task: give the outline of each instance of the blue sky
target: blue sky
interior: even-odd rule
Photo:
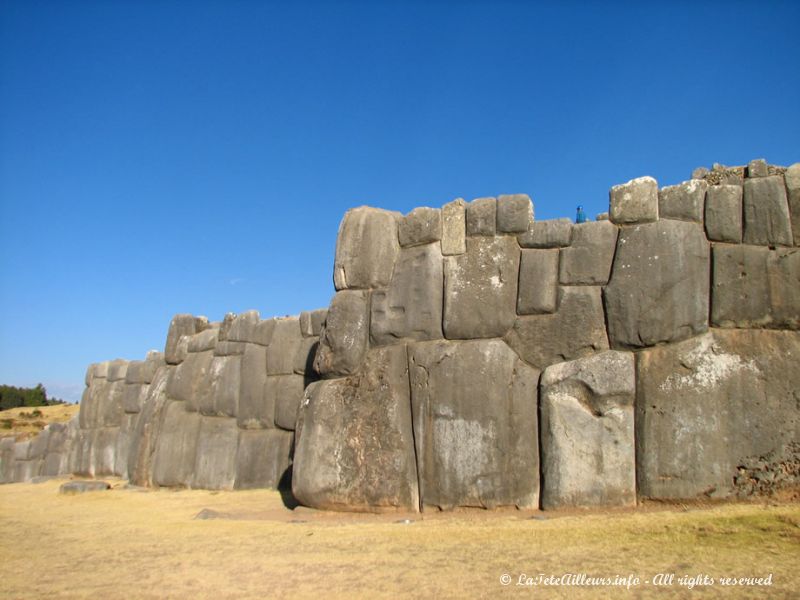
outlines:
[[[365,204],[406,212],[419,205],[439,206],[455,198],[522,192],[532,195],[538,219],[573,215],[578,203],[592,215],[607,209],[609,186],[649,174],[665,186],[688,178],[693,167],[714,163],[741,164],[760,156],[778,165],[800,161],[800,35],[800,3],[750,2],[591,3],[477,2],[46,2],[5,0],[0,9],[0,382],[19,386],[44,382],[50,393],[77,401],[87,363],[116,357],[139,358],[150,348],[162,348],[171,315],[185,311],[220,320],[226,312],[256,308],[266,317],[326,306],[333,292],[332,266],[337,226],[347,208]]]

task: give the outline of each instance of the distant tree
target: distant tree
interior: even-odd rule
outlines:
[[[29,407],[46,406],[65,403],[64,401],[56,398],[48,399],[46,389],[40,382],[33,388],[23,388],[14,386],[0,385],[0,410],[22,407]]]

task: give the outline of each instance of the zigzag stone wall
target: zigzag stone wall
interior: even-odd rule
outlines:
[[[262,320],[254,310],[216,323],[182,314],[171,322],[164,353],[150,353],[144,361],[113,361],[90,366],[79,417],[67,425],[52,425],[33,441],[0,443],[0,481],[22,481],[48,474],[119,475],[138,485],[225,489],[276,486],[290,477],[295,496],[307,506],[345,510],[412,510],[487,507],[627,506],[643,499],[721,498],[765,494],[800,483],[800,163],[786,169],[755,160],[745,167],[698,169],[686,183],[661,188],[648,176],[611,188],[609,210],[593,222],[535,221],[531,201],[525,194],[453,201],[440,209],[418,208],[407,215],[366,207],[349,210],[340,225],[334,269],[335,295],[329,308],[290,318]]]

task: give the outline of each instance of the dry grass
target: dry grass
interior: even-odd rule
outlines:
[[[625,511],[588,514],[546,514],[546,520],[531,519],[535,513],[487,512],[411,515],[412,524],[397,523],[402,515],[345,515],[284,508],[277,492],[140,491],[118,487],[110,491],[73,496],[58,496],[59,480],[38,484],[14,484],[0,487],[0,598],[402,598],[493,598],[497,597],[598,598],[617,596],[636,598],[680,598],[699,593],[704,597],[798,598],[800,542],[800,505],[736,505],[688,508],[651,506],[640,512]],[[771,588],[699,588],[639,586],[628,591],[605,588],[500,586],[499,577],[506,572],[516,581],[520,574],[586,573],[594,576],[637,575],[645,579],[659,573],[753,576],[774,575]],[[225,513],[229,518],[209,520],[192,519],[203,508]]]
[[[68,421],[79,411],[79,404],[64,404],[60,405],[37,407],[22,407],[0,411],[0,437],[14,436],[18,440],[23,440],[32,437],[44,428],[48,423],[63,423]],[[33,415],[33,411],[39,411],[41,415]]]

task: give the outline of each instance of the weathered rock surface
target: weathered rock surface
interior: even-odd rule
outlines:
[[[208,325],[207,319],[203,317],[195,317],[189,314],[177,314],[172,320],[169,327],[164,354],[164,358],[168,364],[178,364],[183,358],[181,350],[179,348],[179,342],[183,336],[191,336],[206,329]]]
[[[800,163],[795,163],[787,169],[784,175],[787,198],[790,214],[794,245],[800,247]]]
[[[167,383],[166,392],[171,399],[188,402],[188,409],[198,411],[201,404],[206,405],[206,399],[210,394],[208,379],[215,356],[212,351],[202,352],[190,353],[184,361],[171,370],[171,375]]]
[[[756,159],[749,162],[747,168],[747,177],[751,178],[758,177],[765,177],[769,175],[768,169],[768,165],[764,159]]]
[[[184,403],[176,401],[170,401],[165,405],[163,420],[159,433],[155,441],[155,454],[153,460],[152,480],[156,485],[170,487],[187,486],[192,482],[195,465],[201,416],[196,412],[188,412]]]
[[[520,246],[524,248],[556,248],[565,247],[570,245],[573,225],[571,220],[566,218],[552,220],[538,221],[531,223],[529,231],[518,236],[517,239]]]
[[[398,234],[399,242],[401,247],[408,247],[431,243],[441,240],[442,236],[442,231],[441,210],[427,207],[420,207],[414,209],[407,215],[401,218],[398,223]]]
[[[789,329],[800,329],[800,249],[791,248],[779,248],[770,252],[767,261],[767,268],[772,326]]]
[[[633,505],[636,499],[634,428],[635,371],[633,353],[608,351],[585,358],[548,367],[541,377],[541,396],[542,507]]]
[[[304,505],[324,509],[355,510],[418,510],[419,500],[411,419],[409,381],[405,346],[398,345],[370,351],[363,372],[346,378],[314,383],[308,387],[299,412],[292,482],[294,496]]]
[[[302,337],[310,337],[319,336],[327,315],[327,309],[319,309],[312,311],[305,311],[300,313],[299,321]]]
[[[273,427],[274,419],[274,397],[267,394],[266,385],[267,376],[266,371],[266,359],[267,349],[259,345],[249,344],[242,356],[241,369],[241,385],[237,418],[238,427],[245,429],[257,429]]]
[[[659,216],[658,187],[656,180],[651,177],[641,177],[611,188],[610,193],[610,220],[617,224],[643,223],[657,220]]]
[[[103,481],[69,481],[61,485],[59,489],[59,494],[70,495],[79,494],[88,492],[103,491],[111,489],[111,485],[107,482]]]
[[[537,385],[539,372],[523,363],[505,343],[499,340],[457,342],[439,341],[409,345],[409,362],[414,430],[422,505],[448,509],[458,506],[494,507],[512,505],[528,508],[538,506],[539,468],[537,433]]]
[[[443,323],[445,337],[452,339],[486,338],[503,336],[515,322],[519,261],[519,252],[515,239],[508,237],[493,238],[468,238],[466,254],[445,258],[444,279],[445,290]]]
[[[498,233],[522,233],[528,230],[534,219],[533,205],[529,196],[525,194],[515,194],[511,195],[501,195],[497,197],[496,220],[496,229]]]
[[[399,251],[397,224],[400,214],[369,207],[360,207],[347,211],[339,229],[336,250],[334,270],[334,281],[336,290],[351,289],[366,289],[386,286],[389,282],[396,257]]]
[[[213,350],[217,343],[218,339],[219,330],[215,329],[209,329],[189,337],[187,347],[188,353],[192,353],[203,352],[209,350]]]
[[[560,283],[567,285],[605,285],[609,279],[618,236],[618,228],[607,220],[577,224],[572,228],[572,242],[570,246],[561,250],[560,261]]]
[[[559,249],[525,249],[521,250],[517,305],[517,314],[522,315],[553,313],[557,310],[558,290]]]
[[[742,201],[743,187],[736,185],[718,185],[709,188],[706,195],[705,224],[707,235],[710,240],[733,243],[742,243]]]
[[[589,286],[571,286],[561,288],[559,292],[558,311],[552,314],[525,316],[518,317],[513,328],[505,338],[506,342],[529,364],[541,370],[552,364],[580,357],[595,351],[608,349],[608,338],[606,333],[600,288]]]
[[[466,203],[463,199],[459,198],[447,204],[442,209],[442,251],[443,255],[457,255],[466,252]]]
[[[680,340],[705,331],[708,325],[710,251],[701,225],[681,221],[663,220],[657,222],[625,228],[620,232],[611,279],[604,294],[610,341],[613,348],[639,347]]]
[[[293,435],[289,432],[272,429],[268,430],[240,431],[236,460],[236,477],[234,487],[238,489],[269,488],[277,488],[290,466]]]
[[[715,330],[704,335],[676,344],[646,350],[638,355],[637,370],[636,432],[638,490],[642,497],[668,499],[731,496],[735,491],[735,480],[741,467],[750,459],[772,455],[779,459],[786,454],[788,444],[797,443],[800,429],[800,410],[798,406],[800,333],[757,330]]]
[[[744,222],[744,243],[749,244],[772,246],[793,246],[793,241],[786,190],[783,177],[776,175],[745,180],[743,194]]]
[[[238,430],[235,419],[203,416],[200,420],[199,432],[197,438],[197,449],[195,462],[191,480],[191,487],[206,489],[233,489],[236,477],[236,464],[238,444]]]
[[[658,192],[659,206],[659,217],[662,218],[683,220],[701,223],[703,222],[705,200],[708,184],[701,180],[693,179],[677,185],[664,187]]]
[[[713,275],[711,313],[711,321],[714,326],[725,327],[756,327],[763,326],[770,322],[770,305],[769,288],[767,282],[767,262],[770,252],[767,247],[740,245],[714,244],[712,253],[713,257]]]
[[[355,373],[361,365],[368,347],[369,329],[369,293],[365,291],[348,290],[339,292],[334,296],[329,309],[325,325],[321,331],[319,345],[313,368],[323,377],[343,376]]]
[[[372,291],[370,337],[373,345],[387,345],[404,338],[423,340],[442,338],[443,276],[442,255],[437,244],[430,244],[420,247],[404,248],[398,258],[388,290]]]
[[[466,234],[469,236],[494,236],[496,232],[496,215],[497,203],[494,197],[476,198],[466,205]]]
[[[272,340],[267,353],[267,371],[269,375],[288,374],[293,373],[295,355],[302,341],[299,318],[291,317],[290,318],[278,319],[275,324]]]
[[[275,406],[274,425],[282,429],[291,431],[295,430],[297,418],[297,411],[304,394],[304,378],[300,375],[283,375],[267,377],[266,393],[270,398],[270,403]]]

